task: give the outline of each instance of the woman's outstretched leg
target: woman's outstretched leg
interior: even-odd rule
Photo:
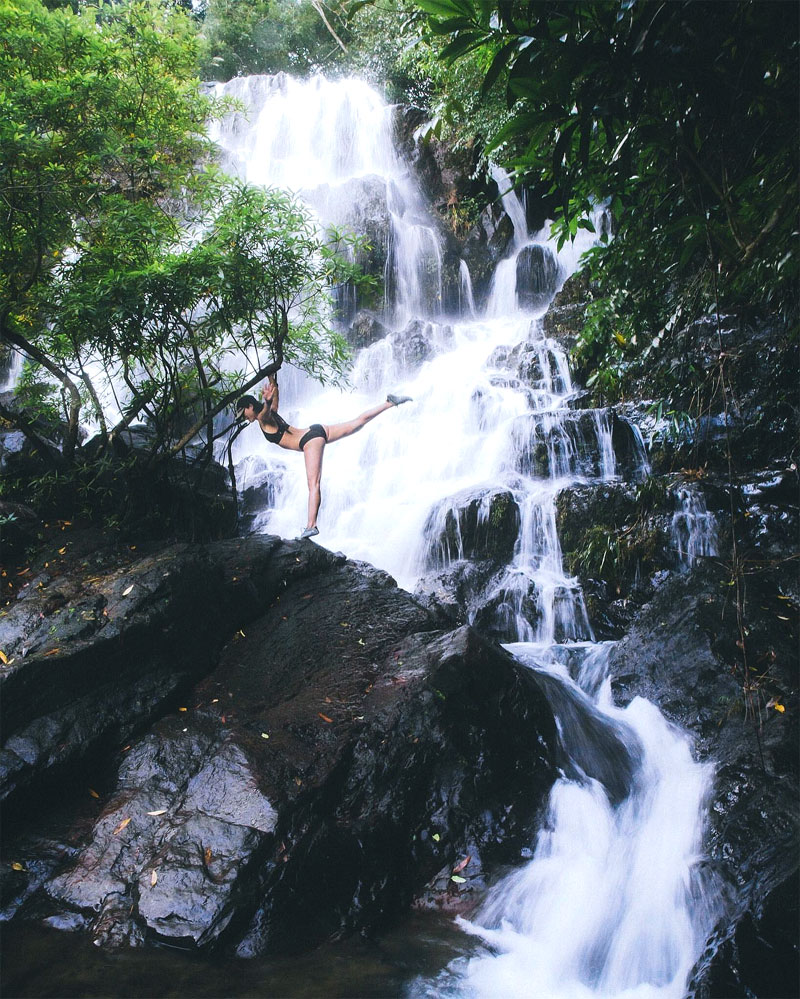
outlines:
[[[334,442],[357,432],[373,419],[385,411],[403,403],[411,400],[407,397],[389,396],[385,402],[364,412],[352,420],[338,424],[330,425],[325,428],[328,436],[328,443]]]

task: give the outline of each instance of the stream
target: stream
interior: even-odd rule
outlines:
[[[579,484],[644,480],[649,466],[640,433],[609,409],[585,409],[563,345],[545,336],[541,317],[595,236],[587,230],[559,252],[546,230],[529,232],[525,207],[501,168],[491,169],[514,232],[486,295],[476,295],[466,260],[457,260],[413,173],[395,147],[392,108],[361,80],[294,80],[282,74],[216,84],[216,94],[237,98],[246,107],[215,127],[224,169],[252,183],[286,187],[302,198],[324,227],[333,224],[368,233],[383,267],[384,301],[375,311],[385,333],[355,355],[348,391],[323,386],[289,365],[280,371],[281,415],[294,426],[345,421],[397,392],[414,401],[382,414],[356,435],[325,449],[320,535],[312,542],[386,570],[406,589],[429,601],[457,600],[467,618],[537,674],[557,719],[559,778],[552,789],[542,827],[514,870],[499,873],[470,918],[427,912],[410,913],[376,943],[355,939],[326,945],[303,957],[233,962],[220,956],[195,958],[169,950],[101,952],[84,939],[47,929],[11,926],[5,933],[4,976],[8,995],[215,995],[531,997],[546,999],[682,999],[722,910],[721,893],[704,860],[704,834],[714,766],[695,762],[691,740],[641,696],[622,707],[614,703],[607,668],[610,643],[595,641],[579,581],[566,572],[557,530],[556,501],[560,490]],[[255,423],[237,437],[231,451],[249,531],[296,537],[305,523],[307,485],[301,457],[267,444]],[[672,530],[684,564],[714,552],[716,524],[695,492],[679,495]],[[475,571],[462,527],[471,509],[478,533],[502,514],[517,532],[504,556]],[[355,316],[352,289],[338,290],[337,306],[350,322]],[[600,208],[591,221],[597,233],[610,223]]]
[[[443,530],[469,502],[478,503],[478,520],[488,518],[498,489],[509,494],[518,513],[518,535],[508,564],[469,589],[466,609],[545,682],[557,718],[564,775],[553,788],[546,820],[525,866],[498,881],[474,916],[457,924],[479,947],[452,959],[439,972],[414,978],[412,995],[545,996],[554,999],[680,997],[720,912],[714,887],[702,875],[704,817],[713,768],[694,762],[690,740],[640,697],[623,709],[614,705],[605,667],[609,645],[595,643],[578,581],[565,574],[556,528],[555,497],[567,485],[646,475],[647,460],[640,436],[629,426],[635,460],[620,468],[609,410],[582,410],[564,350],[542,333],[541,317],[592,236],[557,253],[546,232],[527,232],[525,209],[501,169],[492,170],[515,233],[482,311],[476,308],[467,266],[459,261],[461,315],[443,315],[443,244],[413,176],[393,147],[391,110],[363,82],[261,78],[232,81],[217,90],[245,101],[251,113],[229,119],[216,134],[228,168],[251,182],[288,186],[314,208],[323,223],[357,221],[366,199],[386,218],[387,230],[385,325],[393,332],[357,354],[350,393],[322,389],[298,372],[281,372],[282,416],[297,426],[348,419],[394,390],[413,397],[413,403],[381,416],[355,437],[326,450],[319,543],[388,570],[409,591],[464,562],[459,536],[442,545]],[[253,529],[292,537],[300,529],[307,485],[298,456],[266,447],[255,424],[234,445],[239,486],[270,498],[253,516]],[[686,497],[674,523],[685,557],[712,550],[714,525]],[[524,381],[509,374],[508,356],[524,354],[533,376]],[[415,351],[403,349],[411,320]],[[608,223],[598,211],[594,229]]]

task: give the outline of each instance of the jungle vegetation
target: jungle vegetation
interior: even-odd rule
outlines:
[[[798,38],[796,9],[778,0],[537,0],[335,0],[137,0],[97,5],[78,0],[0,0],[0,259],[0,328],[4,342],[28,357],[17,409],[0,415],[37,440],[36,416],[65,421],[63,445],[57,452],[38,441],[53,466],[98,460],[82,449],[77,425],[92,412],[106,453],[137,416],[149,418],[152,457],[178,454],[199,431],[209,445],[216,417],[242,384],[252,385],[289,357],[319,377],[339,378],[347,365],[342,342],[328,326],[320,304],[330,283],[349,275],[334,245],[321,245],[299,205],[285,197],[234,184],[216,170],[205,130],[225,110],[200,81],[253,72],[358,73],[428,117],[432,135],[455,146],[472,142],[510,171],[513,181],[547,206],[561,240],[571,239],[601,205],[612,215],[614,237],[600,242],[585,261],[590,304],[575,358],[584,377],[609,400],[644,371],[669,407],[682,405],[707,373],[687,369],[678,333],[703,314],[777,315],[786,344],[797,346]],[[112,425],[106,425],[98,365],[117,374],[128,387]],[[225,374],[222,344],[254,347],[254,370]]]

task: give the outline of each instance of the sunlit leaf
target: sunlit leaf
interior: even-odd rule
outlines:
[[[332,719],[326,715],[320,712],[318,712],[318,716],[324,721],[327,723],[332,723]]]
[[[461,884],[466,883],[466,878],[453,874],[450,879],[451,881],[457,884]]]
[[[133,589],[133,584],[132,584],[126,588],[122,593],[123,597],[128,595]]]
[[[21,863],[17,862],[12,862],[11,866],[13,870],[18,871],[25,871],[24,867]]]
[[[151,886],[156,886],[158,879],[157,870],[152,868],[150,882]]]
[[[92,788],[88,788],[89,794],[94,798],[98,800],[100,796],[98,792]]]
[[[167,809],[157,809],[159,810],[149,811],[145,814],[152,816],[159,816],[165,814],[167,811]]]
[[[126,828],[131,821],[131,817],[125,817],[113,831],[113,835],[119,834],[122,830]]]

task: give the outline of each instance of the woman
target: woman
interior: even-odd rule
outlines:
[[[344,423],[329,425],[313,424],[307,428],[297,428],[288,424],[278,413],[279,392],[276,377],[272,374],[262,388],[262,404],[251,395],[245,395],[237,401],[237,418],[245,417],[250,423],[257,420],[265,439],[285,449],[303,452],[305,463],[309,493],[307,525],[298,539],[310,538],[318,534],[317,518],[321,502],[321,491],[320,487],[323,453],[326,445],[355,433],[382,412],[412,400],[406,396],[388,395],[385,402]]]

